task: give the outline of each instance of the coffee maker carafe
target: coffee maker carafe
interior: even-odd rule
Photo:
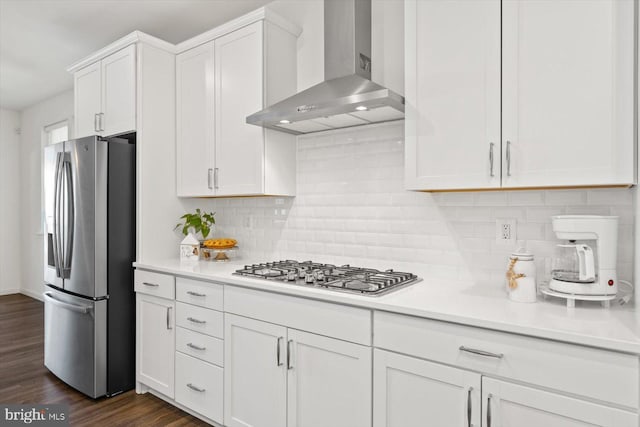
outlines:
[[[615,295],[617,291],[616,261],[617,253],[617,235],[618,217],[612,216],[577,215],[561,215],[552,217],[553,230],[558,238],[565,241],[556,247],[556,254],[553,260],[551,276],[549,288],[557,292],[579,295]]]

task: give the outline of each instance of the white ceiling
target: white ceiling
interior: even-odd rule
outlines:
[[[139,30],[173,43],[178,43],[266,4],[270,0],[0,0],[0,107],[15,110],[21,110],[72,87],[72,77],[64,70],[71,64],[134,30]]]

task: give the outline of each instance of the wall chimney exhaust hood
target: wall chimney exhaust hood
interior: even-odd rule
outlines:
[[[371,0],[324,0],[324,23],[325,81],[251,115],[246,118],[247,123],[298,135],[326,130],[404,119],[404,97],[371,81]]]

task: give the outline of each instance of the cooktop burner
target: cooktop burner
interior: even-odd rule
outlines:
[[[310,286],[333,290],[374,296],[382,294],[419,281],[420,279],[414,274],[389,270],[382,271],[375,269],[353,267],[349,265],[337,266],[329,264],[316,263],[311,261],[300,262],[292,260],[286,260],[249,265],[245,265],[242,269],[236,270],[235,275],[278,281],[286,283]]]

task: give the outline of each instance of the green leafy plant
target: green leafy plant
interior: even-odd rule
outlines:
[[[182,234],[187,235],[192,227],[195,233],[201,232],[202,236],[206,239],[210,232],[212,227],[215,223],[215,212],[211,213],[203,212],[199,209],[196,209],[195,213],[186,213],[179,218],[183,220],[175,226],[174,230],[182,228]]]

